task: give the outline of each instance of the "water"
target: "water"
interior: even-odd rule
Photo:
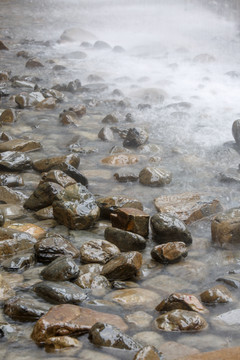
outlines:
[[[151,215],[155,213],[153,199],[160,195],[192,191],[210,194],[219,199],[225,208],[239,206],[239,185],[219,182],[219,172],[239,165],[239,155],[234,146],[231,130],[232,122],[240,117],[239,100],[239,77],[232,77],[226,74],[233,71],[240,74],[239,41],[236,4],[231,3],[231,11],[225,4],[200,2],[184,1],[139,0],[131,1],[82,1],[72,0],[13,1],[1,0],[0,35],[9,45],[10,51],[0,55],[0,70],[11,70],[13,75],[33,74],[40,77],[39,86],[47,87],[79,78],[83,85],[88,83],[87,77],[91,74],[101,76],[108,87],[105,91],[80,94],[77,99],[80,103],[84,101],[97,106],[90,106],[79,128],[64,128],[60,125],[58,116],[61,111],[77,103],[75,98],[67,92],[65,102],[52,111],[23,110],[16,126],[5,126],[3,130],[15,136],[28,136],[41,141],[44,150],[30,154],[33,159],[68,153],[70,144],[78,139],[82,147],[90,147],[98,150],[90,155],[81,155],[80,171],[88,177],[90,191],[99,195],[117,194],[133,196],[143,202],[145,210]],[[104,116],[113,111],[120,120],[119,127],[124,128],[132,127],[124,120],[127,113],[131,113],[137,125],[146,126],[150,135],[150,142],[159,145],[162,150],[157,155],[161,157],[159,165],[172,171],[173,179],[171,184],[163,188],[144,188],[138,183],[119,184],[115,181],[113,175],[118,169],[102,165],[100,160],[107,156],[112,146],[122,144],[122,140],[116,134],[114,143],[104,143],[97,139],[97,135],[102,126],[101,121]],[[152,268],[149,254],[153,245],[151,241],[143,254],[145,263],[139,285],[157,291],[160,299],[176,289],[183,280],[187,280],[188,285],[185,291],[197,294],[215,284],[216,278],[239,266],[239,251],[224,250],[211,246],[210,221],[206,220],[190,226],[194,241],[188,255],[189,267],[175,265],[163,268]],[[227,305],[212,307],[206,318],[210,326],[204,333],[192,334],[160,333],[163,342],[171,340],[206,351],[239,344],[236,330],[216,326],[213,320],[216,315],[239,306],[239,301]],[[33,350],[36,360],[46,357],[44,349],[39,348],[29,339],[33,324],[16,323],[18,331],[8,340],[1,340],[0,359],[31,359]],[[127,51],[121,53],[80,48],[81,41],[57,43],[64,30],[79,26],[95,35],[97,39],[108,42],[111,46],[120,45]],[[25,50],[39,57],[45,66],[43,70],[25,70],[25,59],[16,58],[16,51]],[[88,342],[87,336],[82,336],[83,351],[90,349],[106,355],[105,351],[116,358],[133,359],[133,353],[127,355],[115,350],[98,350]],[[74,349],[58,353],[46,354],[50,358],[87,358],[86,354]],[[24,193],[31,194],[39,180],[39,176],[26,173]],[[164,292],[156,279],[159,274],[171,276],[173,288],[168,284]],[[104,222],[94,229],[83,233],[82,237],[103,236]],[[137,171],[148,165],[151,154],[142,154],[140,163],[133,167]],[[79,245],[76,234],[60,227],[55,230],[62,232]],[[66,66],[66,70],[58,72],[52,70],[53,64],[46,61],[51,59],[61,65]],[[87,55],[86,59],[78,60],[72,52],[84,51]],[[1,107],[15,106],[11,100],[2,98]],[[118,99],[111,94],[114,89],[120,89],[124,95]],[[147,104],[152,107],[143,111],[138,109],[138,104]],[[130,336],[142,331],[132,326],[129,331]],[[155,318],[157,313],[152,309],[143,309]],[[133,310],[115,310],[124,316]],[[122,99],[127,106],[116,106],[116,102]],[[50,40],[50,46],[43,46],[40,42]],[[37,222],[31,215],[25,221]],[[231,290],[237,299],[239,295],[238,290]],[[143,330],[156,331],[153,325]],[[11,89],[12,93],[19,93],[20,89]],[[181,106],[171,105],[182,102],[186,103]],[[9,323],[16,324],[8,318]]]

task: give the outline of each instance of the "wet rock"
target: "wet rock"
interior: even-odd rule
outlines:
[[[147,241],[146,240],[143,236],[127,231],[112,227],[107,227],[105,230],[104,235],[105,239],[110,242],[116,245],[122,252],[138,250],[143,250],[146,246]]]
[[[41,90],[42,93],[45,98],[51,98],[51,97],[55,98],[57,103],[59,103],[63,102],[65,97],[63,93],[57,90],[53,89],[45,89]]]
[[[99,40],[95,42],[93,46],[95,49],[100,50],[106,50],[111,49],[111,46],[107,43],[105,41],[101,41]]]
[[[15,191],[10,188],[6,186],[0,186],[0,202],[2,203],[13,204],[22,203],[26,200],[26,196],[21,192],[19,191]]]
[[[221,281],[228,285],[230,285],[232,287],[236,288],[240,288],[240,274],[236,273],[236,275],[234,272],[233,274],[229,274],[221,277],[217,279],[217,281]]]
[[[202,316],[192,311],[182,310],[173,310],[171,311],[166,313],[158,317],[155,322],[157,328],[163,331],[200,331],[206,328],[207,327],[207,323],[206,322]]]
[[[39,103],[44,100],[44,96],[39,92],[35,92],[28,93],[24,92],[15,96],[15,101],[20,109],[23,109],[29,107],[35,106]]]
[[[39,210],[36,212],[35,213],[35,217],[39,220],[43,220],[54,219],[53,210],[52,206],[48,206],[48,207],[43,208]]]
[[[159,243],[163,243],[177,241],[184,242],[188,247],[192,242],[192,237],[189,231],[184,223],[176,217],[165,213],[161,214],[156,214],[151,217],[150,222],[153,234],[154,240]]]
[[[45,348],[48,350],[51,349],[58,350],[73,347],[77,347],[78,349],[82,347],[82,343],[78,340],[72,337],[66,336],[58,336],[54,337],[50,337],[46,340],[45,344]]]
[[[33,83],[29,81],[17,80],[16,80],[12,83],[12,87],[17,88],[24,88],[31,89],[32,91],[34,90],[36,85]]]
[[[4,222],[4,218],[6,219],[13,220],[18,219],[25,215],[26,215],[26,213],[23,208],[22,205],[6,204],[0,204],[0,222],[1,226],[2,226]]]
[[[126,315],[125,318],[129,323],[134,325],[138,327],[138,328],[142,328],[149,327],[152,321],[153,317],[147,313],[143,311],[136,311],[136,312]]]
[[[0,40],[0,50],[9,50],[7,46]]]
[[[138,341],[145,346],[149,346],[149,345],[153,346],[157,349],[159,350],[161,345],[164,343],[165,343],[165,341],[162,335],[161,336],[158,332],[152,331],[141,331],[143,332],[139,332],[134,335],[133,338]]]
[[[194,295],[179,293],[173,293],[168,297],[161,302],[156,308],[157,311],[170,311],[178,309],[184,310],[193,311],[200,313],[207,313],[208,311]]]
[[[0,71],[0,82],[6,82],[10,79],[9,78],[8,72]]]
[[[2,267],[7,271],[23,271],[25,270],[35,263],[35,257],[33,253],[26,253],[22,254],[16,255],[8,259],[4,260],[1,264]]]
[[[127,330],[127,325],[119,316],[115,315],[98,312],[87,308],[83,308],[79,306],[66,304],[66,305],[53,306],[46,315],[39,319],[35,325],[32,333],[32,337],[36,342],[40,344],[45,342],[48,338],[56,335],[60,336],[62,335],[77,336],[85,333],[89,331],[93,325],[97,322],[106,322],[111,325],[111,324],[116,326],[123,331]]]
[[[14,320],[21,321],[35,321],[48,312],[50,305],[47,304],[39,301],[33,298],[21,297],[16,296],[12,298],[5,302],[4,309],[4,313],[10,317]]]
[[[3,275],[0,274],[0,301],[6,300],[13,296],[14,294],[14,292],[11,287],[5,279]]]
[[[146,167],[140,171],[139,176],[139,180],[141,184],[149,186],[163,186],[170,183],[172,179],[172,175],[171,172],[161,168],[151,167]]]
[[[58,169],[64,172],[69,176],[75,180],[76,182],[81,184],[85,186],[88,186],[88,179],[78,171],[75,167],[71,165],[66,162],[63,163],[55,166],[54,169]]]
[[[234,301],[231,293],[225,286],[221,285],[217,285],[201,293],[200,296],[202,302],[211,304],[216,303],[226,303]]]
[[[88,263],[96,263],[105,264],[115,256],[119,254],[120,254],[120,252],[119,248],[110,242],[104,240],[100,240],[96,239],[97,240],[92,240],[85,243],[81,246],[80,250],[80,254],[81,262]]]
[[[190,355],[184,358],[183,360],[217,360],[221,359],[228,360],[238,360],[239,355],[240,347],[236,347],[232,348],[228,348],[210,352],[206,352],[196,355]]]
[[[55,281],[64,281],[69,280],[76,279],[79,273],[79,268],[75,262],[73,261],[71,257],[67,256],[61,256],[52,261],[52,262],[41,271],[40,275],[42,276],[44,280]]]
[[[53,304],[62,304],[66,303],[77,304],[87,299],[86,293],[76,285],[72,283],[65,281],[59,282],[47,281],[43,281],[34,285],[33,289],[36,294],[47,301]]]
[[[212,238],[213,242],[217,243],[221,245],[235,245],[239,244],[240,239],[239,234],[240,236],[240,209],[238,208],[234,208],[227,211],[220,213],[212,220],[211,224],[211,228]]]
[[[78,229],[78,230],[90,228],[94,223],[99,218],[100,212],[99,208],[96,203],[94,196],[88,191],[86,187],[80,184],[76,184],[66,187],[62,192],[58,194],[56,199],[53,203],[53,210],[54,216],[59,223],[64,225],[71,229]]]
[[[112,282],[112,288],[115,289],[125,289],[134,288],[138,288],[139,286],[136,282],[132,281],[122,281],[116,280]]]
[[[0,117],[0,122],[3,124],[10,124],[16,121],[16,114],[14,110],[12,109],[7,109],[3,111]]]
[[[151,253],[151,257],[155,260],[161,263],[165,264],[178,262],[180,261],[187,256],[188,252],[187,246],[182,242],[170,242],[168,243],[156,246],[152,249]]]
[[[161,358],[160,354],[159,353],[154,347],[150,346],[146,346],[139,350],[138,352],[135,356],[133,360],[160,360]]]
[[[113,124],[118,122],[118,121],[117,117],[111,114],[109,114],[103,118],[102,123],[107,124]]]
[[[130,154],[131,152],[131,150],[127,149],[122,146],[118,146],[117,145],[113,146],[109,152],[111,154],[122,154],[120,153]]]
[[[239,308],[221,314],[216,317],[216,321],[225,325],[229,326],[233,326],[240,325],[240,310]]]
[[[44,65],[36,58],[32,58],[28,60],[25,65],[27,68],[31,68],[44,67]]]
[[[136,199],[130,198],[124,196],[118,195],[115,196],[105,197],[97,199],[97,203],[100,209],[102,218],[110,218],[110,214],[115,213],[117,209],[126,208],[133,208],[141,210],[143,210],[143,206],[141,202]]]
[[[116,328],[116,327],[106,323],[97,322],[97,323],[93,325],[89,332],[89,340],[96,346],[100,346],[111,347],[120,349],[131,350],[135,351],[140,349],[141,345],[139,344],[130,337],[122,332],[121,330]]]
[[[91,264],[87,264],[81,265],[79,267],[80,271],[79,275],[82,275],[90,272],[90,273],[98,275],[101,273],[103,266],[98,263],[89,263]]]
[[[42,208],[44,208],[52,204],[53,202],[56,198],[58,193],[59,193],[65,189],[61,186],[53,182],[45,182],[41,183],[40,181],[40,183],[33,193],[26,201],[24,204],[24,207],[31,210],[38,210]]]
[[[61,170],[51,170],[47,173],[44,173],[42,176],[42,180],[45,182],[53,182],[58,184],[64,188],[71,185],[76,184],[76,181]]]
[[[40,102],[36,105],[36,109],[42,110],[47,109],[51,110],[55,109],[57,101],[56,100],[54,97],[49,97]]]
[[[130,289],[126,289],[116,290],[109,295],[107,295],[107,298],[121,305],[126,308],[134,308],[138,306],[143,306],[141,307],[152,309],[152,307],[155,307],[159,300],[159,295],[156,293],[150,290],[142,288],[128,288]]]
[[[225,171],[220,173],[220,179],[222,182],[233,183],[239,183],[240,181],[240,173],[238,169],[232,168],[230,168]]]
[[[65,163],[70,165],[76,168],[78,168],[78,167],[80,163],[80,158],[73,154],[68,155],[55,157],[51,157],[34,161],[33,166],[34,170],[41,172],[47,172],[53,169],[57,169],[57,167],[61,167]]]
[[[51,235],[46,237],[42,239],[35,244],[35,251],[37,259],[40,262],[50,262],[54,260],[63,255],[70,256],[74,258],[78,257],[79,255],[79,251],[74,245],[59,234],[53,234]]]
[[[69,111],[71,111],[75,113],[77,117],[81,118],[82,116],[86,114],[86,106],[81,104],[74,106],[69,108]]]
[[[69,82],[67,86],[66,91],[73,93],[74,93],[78,92],[81,88],[81,83],[79,79],[75,79],[75,80]]]
[[[162,354],[164,359],[172,360],[176,360],[184,358],[185,360],[185,356],[187,356],[199,354],[199,350],[193,347],[190,347],[179,343],[174,341],[168,341],[158,347],[158,350],[161,351]]]
[[[127,280],[132,278],[137,275],[137,274],[141,267],[142,263],[142,256],[139,252],[133,251],[131,252],[127,252],[123,254],[120,254],[103,266],[103,268],[101,272],[101,275],[105,276],[107,279],[111,281],[116,280]]]
[[[20,51],[16,53],[17,57],[22,57],[26,59],[30,58],[30,56],[28,52],[23,50]]]
[[[113,227],[117,227],[117,228],[135,233],[144,237],[148,237],[149,227],[149,215],[144,212],[141,210],[133,208],[128,208],[124,207],[126,208],[117,209],[115,213],[110,215],[111,222]]]
[[[114,140],[114,136],[112,131],[111,128],[107,127],[103,127],[99,132],[98,134],[98,138],[102,140],[103,141],[112,141]]]
[[[29,234],[25,232],[21,232],[13,229],[6,228],[0,228],[0,258],[2,259],[7,256],[10,256],[19,252],[22,251],[33,249],[34,245],[37,241],[34,237]]]
[[[40,143],[33,140],[18,139],[14,139],[1,143],[0,146],[0,152],[17,151],[24,152],[33,151],[41,149],[41,145]]]
[[[139,175],[133,171],[131,170],[129,171],[124,169],[120,169],[119,171],[114,174],[114,176],[117,181],[125,183],[126,182],[135,182],[139,179]]]
[[[76,116],[76,114],[74,112],[70,111],[66,111],[62,113],[59,116],[60,120],[63,126],[64,125],[71,125],[78,126],[78,122]]]
[[[19,171],[23,171],[28,169],[32,167],[32,162],[31,158],[24,154],[20,152],[11,151],[7,151],[0,154],[0,170]]]
[[[200,194],[194,193],[187,193],[178,194],[170,195],[163,195],[157,198],[155,198],[154,202],[157,209],[161,213],[168,213],[177,217],[181,220],[188,224],[201,219],[212,215],[220,211],[222,211],[222,207],[219,201],[215,199],[211,199]]]
[[[105,158],[101,160],[103,164],[110,165],[119,166],[132,165],[138,162],[139,161],[137,156],[136,155],[128,154],[120,154],[118,155],[112,155]]]
[[[111,286],[110,282],[107,279],[107,278],[101,275],[97,275],[97,274],[92,272],[88,272],[86,273],[78,276],[78,277],[74,283],[80,287],[84,289],[88,289],[86,288],[93,289],[103,289],[110,288]]]
[[[148,134],[146,130],[142,128],[136,127],[137,128],[132,128],[128,129],[128,131],[125,140],[124,138],[123,146],[128,147],[137,147],[142,145],[146,143],[148,139]]]

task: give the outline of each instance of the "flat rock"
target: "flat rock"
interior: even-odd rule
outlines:
[[[187,294],[181,293],[173,293],[161,302],[156,308],[156,310],[160,312],[163,311],[170,311],[178,309],[184,310],[193,311],[200,313],[208,313],[208,311],[194,295]]]
[[[69,280],[76,279],[79,273],[79,268],[72,258],[68,256],[61,256],[52,261],[51,263],[42,270],[40,274],[43,278],[43,279],[51,281],[64,281]]]
[[[101,160],[102,163],[106,165],[120,166],[131,165],[132,165],[138,162],[139,161],[137,156],[132,154],[120,154],[118,155],[112,155],[105,158]]]
[[[144,185],[149,186],[163,186],[170,183],[172,179],[172,175],[170,171],[161,168],[153,167],[146,167],[140,171],[139,176],[139,182]]]
[[[25,232],[21,232],[13,229],[8,229],[0,228],[0,257],[1,259],[5,257],[10,256],[19,252],[22,251],[33,249],[34,246],[37,241],[34,237],[29,234]]]
[[[32,161],[30,157],[23,153],[14,151],[7,151],[0,154],[0,170],[20,171],[23,171],[29,169],[32,165]]]
[[[97,199],[97,203],[100,209],[100,211],[101,217],[110,219],[110,214],[115,213],[117,209],[122,208],[133,208],[141,210],[143,210],[143,206],[141,202],[139,200],[132,198],[125,197],[125,196],[118,195],[116,196],[111,196],[99,198]]]
[[[108,241],[103,240],[99,239],[94,239],[96,240],[91,240],[83,244],[80,249],[80,254],[81,262],[86,263],[96,263],[105,264],[115,256],[120,254],[120,252],[119,248],[115,245]]]
[[[159,316],[155,321],[156,327],[161,330],[164,331],[199,331],[203,330],[207,327],[207,323],[206,322],[202,316],[192,311],[182,310],[173,310],[171,311]]]
[[[70,155],[54,157],[45,158],[43,159],[37,160],[33,162],[33,166],[34,170],[41,172],[47,172],[51,170],[52,169],[57,169],[57,167],[61,167],[62,164],[66,163],[76,168],[79,166],[80,162],[80,158],[74,154],[70,154]]]
[[[212,220],[211,227],[212,238],[213,242],[217,243],[221,245],[229,245],[227,244],[234,245],[238,245],[240,240],[240,208],[234,208],[227,211],[220,213]]]
[[[33,298],[19,297],[18,298],[17,296],[12,298],[5,302],[4,309],[4,313],[10,317],[14,320],[21,321],[35,321],[48,312],[50,305],[47,304],[39,301]]]
[[[32,333],[32,337],[35,342],[39,344],[44,343],[49,337],[56,336],[66,335],[73,336],[78,336],[85,333],[90,331],[91,327],[97,322],[106,322],[117,327],[124,332],[128,328],[125,322],[120,317],[116,315],[103,313],[92,310],[87,308],[83,308],[79,306],[66,304],[64,305],[54,306],[50,309],[48,313],[39,319],[35,325]]]
[[[206,290],[200,294],[201,301],[205,303],[211,304],[218,303],[226,303],[231,302],[233,301],[233,297],[231,293],[225,286],[221,285],[217,285],[213,287],[207,290]],[[240,276],[239,279],[240,281]]]
[[[110,215],[111,223],[112,221],[112,226],[124,230],[129,231],[147,238],[149,231],[149,220],[150,216],[148,214],[141,210],[133,208],[128,208],[124,207],[126,208],[117,209],[115,213]]]
[[[172,242],[160,245],[154,247],[151,252],[151,257],[155,260],[161,263],[165,264],[178,262],[180,261],[187,256],[188,252],[187,246],[182,242]]]
[[[155,307],[159,300],[159,295],[156,293],[150,290],[142,288],[132,288],[130,289],[126,289],[116,290],[107,296],[107,300],[108,299],[117,303],[121,305],[126,308],[134,308],[140,306],[138,307],[150,308]]]
[[[40,143],[33,140],[18,139],[14,139],[1,143],[0,146],[0,152],[17,151],[24,152],[33,151],[41,149],[41,145]]]
[[[38,210],[42,208],[44,208],[50,205],[52,205],[53,202],[56,198],[58,193],[59,193],[65,189],[61,186],[53,182],[45,182],[41,183],[41,181],[38,186],[34,191],[30,197],[25,201],[24,206],[26,208],[32,210]]]
[[[104,235],[105,239],[110,242],[116,245],[120,250],[124,252],[127,251],[143,250],[146,246],[147,241],[146,240],[143,236],[127,231],[112,227],[107,227],[105,230]]]

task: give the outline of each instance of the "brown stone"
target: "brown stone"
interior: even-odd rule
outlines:
[[[168,341],[158,347],[158,350],[164,355],[162,356],[168,360],[177,360],[185,356],[194,355],[199,353],[199,350],[195,349],[197,348],[187,346],[173,341]]]
[[[116,210],[122,208],[133,208],[141,210],[143,210],[143,206],[141,202],[136,199],[130,198],[128,198],[124,196],[119,195],[117,196],[105,197],[97,199],[97,203],[100,209],[101,213],[101,217],[106,218],[110,218],[110,214],[112,213],[116,213]]]
[[[82,245],[80,249],[80,253],[81,261],[85,263],[96,263],[105,264],[115,256],[121,253],[118,247],[110,242],[103,240],[97,239],[86,242]]]
[[[35,213],[36,218],[40,220],[54,219],[53,211],[53,207],[51,205],[47,207],[41,209],[36,212]]]
[[[239,353],[240,355],[240,347],[235,347],[233,348],[228,348],[215,351],[209,352],[193,355],[188,356],[179,358],[179,360],[239,360],[240,358]]]
[[[44,208],[52,204],[58,193],[65,189],[61,186],[55,183],[51,182],[43,182],[45,183],[40,183],[33,193],[26,201],[24,205],[25,208],[33,210],[38,210],[42,208]]]
[[[224,212],[223,212],[219,214],[212,220],[211,227],[212,238],[213,242],[215,242],[221,245],[229,245],[227,244],[234,245],[238,245],[240,242],[240,208],[234,208]]]
[[[79,306],[67,304],[54,306],[50,309],[48,313],[39,319],[35,325],[32,333],[32,337],[35,342],[39,344],[45,343],[48,338],[55,336],[59,336],[63,335],[68,336],[76,336],[80,335],[89,331],[93,325],[97,322],[106,322],[115,326],[124,331],[127,330],[127,325],[119,316],[115,315],[98,312],[87,308],[83,308]]]
[[[22,109],[28,107],[35,106],[39,103],[45,99],[41,92],[39,92],[35,91],[37,92],[26,93],[28,92],[23,92],[15,96],[15,102],[17,103],[18,107]]]
[[[102,163],[107,165],[120,166],[131,165],[136,163],[139,161],[137,156],[136,155],[128,154],[121,154],[117,155],[112,155],[102,159]]]
[[[97,137],[103,141],[113,141],[114,139],[113,131],[112,131],[110,127],[104,127],[99,131],[98,135],[99,136]]]
[[[4,228],[5,227],[19,231],[28,233],[38,240],[42,238],[46,235],[46,231],[42,228],[41,227],[34,224],[28,223],[23,224],[17,223],[13,223],[6,226],[4,224]]]
[[[38,59],[34,58],[31,58],[33,59],[29,59],[26,63],[25,66],[28,68],[45,67],[44,66]]]
[[[34,246],[37,241],[34,237],[29,234],[25,232],[21,232],[16,230],[4,228],[0,228],[0,258],[4,258],[5,257],[10,256],[24,250],[28,250],[33,249]]]
[[[7,72],[5,72],[1,71],[0,74],[0,82],[4,82],[8,81],[9,77]]]
[[[151,254],[152,258],[157,261],[164,264],[171,263],[179,262],[180,261],[187,256],[188,252],[188,250],[186,244],[182,242],[170,242],[168,243],[156,246],[152,249]]]
[[[38,160],[34,161],[33,163],[33,167],[36,171],[43,172],[47,172],[54,168],[57,168],[57,166],[61,166],[64,163],[71,165],[76,168],[79,166],[80,162],[80,158],[77,156],[73,154],[68,155],[55,157],[51,157]]]
[[[16,151],[25,152],[38,150],[41,148],[41,144],[40,143],[33,140],[18,139],[14,139],[1,143],[0,146],[0,152],[12,151]]]
[[[7,46],[0,40],[0,50],[9,50]]]
[[[131,208],[125,208],[123,209],[118,209],[115,214],[111,214],[110,218],[112,223],[112,226],[117,228],[135,233],[140,235],[144,237],[148,237],[149,227],[149,215],[142,211],[137,209]]]
[[[73,125],[77,126],[78,124],[76,117],[76,114],[74,112],[70,111],[67,111],[60,114],[60,120],[63,125]]]
[[[136,354],[133,360],[160,360],[160,357],[158,352],[154,347],[150,346],[145,346]]]
[[[146,247],[147,241],[143,236],[127,231],[112,227],[107,227],[105,230],[104,235],[105,239],[116,245],[120,250],[121,251],[129,251],[142,250]]]
[[[5,124],[14,123],[12,122],[16,121],[16,115],[14,110],[12,109],[7,109],[3,111],[0,117],[0,121],[1,123]]]
[[[208,311],[200,302],[194,295],[177,293],[173,293],[168,297],[161,302],[156,308],[156,310],[160,312],[163,311],[169,311],[177,309],[192,311],[194,311],[200,313],[208,313]]]
[[[201,301],[207,303],[226,303],[234,301],[231,293],[225,286],[221,285],[217,285],[205,291],[200,294]]]
[[[165,195],[159,197],[154,200],[155,205],[158,211],[162,213],[169,213],[177,217],[181,220],[188,224],[201,219],[212,215],[222,210],[222,206],[218,200],[209,200],[201,194],[193,193],[181,193],[183,194]]]
[[[0,201],[8,204],[19,204],[23,203],[26,199],[26,197],[23,193],[19,191],[15,191],[7,186],[0,186]]]
[[[118,122],[118,119],[116,118],[117,117],[111,114],[109,114],[103,118],[102,123],[109,124],[113,124]]]
[[[156,319],[155,323],[157,328],[164,331],[200,331],[206,328],[207,324],[204,318],[200,315],[195,312],[191,311],[183,310],[176,309],[178,310],[173,310],[161,315]]]
[[[116,290],[109,295],[107,295],[107,298],[121,305],[126,308],[133,308],[140,306],[151,308],[154,307],[157,302],[158,302],[159,296],[158,294],[150,290],[142,288],[129,288],[131,289],[126,289]]]
[[[82,347],[82,343],[78,340],[72,337],[68,336],[54,336],[56,337],[51,337],[46,340],[45,345],[46,348],[53,348],[56,350],[72,347],[77,347],[78,349]]]
[[[85,106],[80,104],[81,105],[77,105],[73,107],[69,108],[69,112],[70,111],[74,112],[77,116],[77,117],[81,117],[86,114],[86,108]]]
[[[51,181],[49,182],[54,182],[65,188],[66,187],[70,185],[76,184],[76,181],[61,170],[51,170],[47,173],[44,173],[42,176],[42,180],[45,182]]]
[[[48,109],[50,110],[55,109],[57,101],[56,100],[54,97],[49,97],[44,100],[40,102],[36,105],[36,109],[40,109],[38,110],[44,109]]]
[[[1,173],[0,176],[0,186],[6,186],[11,188],[13,187],[17,187],[25,185],[23,179],[21,175],[17,175],[12,173]],[[1,166],[1,159],[0,161],[0,168]]]
[[[139,174],[139,182],[144,185],[149,186],[163,186],[170,183],[172,179],[172,176],[171,172],[161,168],[151,167],[144,167]]]
[[[11,288],[8,283],[4,278],[4,276],[0,274],[0,301],[4,301],[8,299],[13,296],[14,296],[15,293],[14,292]]]
[[[87,273],[78,276],[78,277],[74,283],[80,287],[84,289],[88,289],[86,288],[93,289],[100,289],[111,288],[111,285],[107,278],[101,275],[91,272],[87,272]]]

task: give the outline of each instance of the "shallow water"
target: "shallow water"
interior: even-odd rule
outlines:
[[[239,184],[219,182],[219,173],[229,167],[238,167],[239,155],[234,146],[231,130],[232,122],[240,116],[239,101],[239,91],[240,77],[231,77],[225,74],[231,71],[240,72],[238,26],[231,18],[218,15],[189,1],[130,1],[101,1],[67,0],[17,1],[0,0],[0,36],[9,47],[11,51],[0,53],[0,70],[11,70],[11,76],[33,74],[41,79],[37,82],[40,87],[48,87],[79,78],[84,86],[88,82],[87,77],[92,74],[101,76],[106,87],[105,91],[94,91],[73,96],[65,92],[65,101],[54,110],[35,111],[31,109],[22,109],[19,121],[13,126],[4,126],[4,130],[14,136],[29,137],[41,141],[44,150],[29,153],[33,159],[69,153],[69,145],[79,140],[80,146],[93,148],[97,151],[81,157],[80,170],[89,180],[89,190],[95,194],[102,195],[119,194],[133,196],[143,202],[145,211],[151,215],[157,213],[152,200],[160,195],[192,191],[209,194],[220,200],[225,209],[239,205]],[[239,268],[240,250],[224,250],[211,245],[210,219],[193,224],[190,228],[194,239],[187,260],[183,263],[166,267],[156,267],[150,260],[149,254],[153,244],[151,240],[143,254],[145,262],[138,282],[140,286],[157,291],[160,299],[176,290],[198,294],[205,289],[216,284],[215,279],[231,270]],[[159,166],[171,170],[173,174],[173,182],[163,188],[144,187],[137,183],[117,183],[113,176],[117,169],[101,164],[101,159],[107,156],[113,145],[122,145],[122,139],[116,135],[113,143],[99,141],[97,135],[102,126],[101,121],[106,114],[115,112],[120,121],[117,126],[124,129],[132,126],[124,120],[127,113],[131,113],[137,125],[145,126],[150,133],[149,142],[160,146],[162,150],[155,155],[162,157]],[[134,354],[114,350],[98,349],[90,344],[86,335],[79,338],[83,343],[83,350],[69,350],[45,355],[45,350],[37,347],[30,339],[33,324],[17,323],[18,331],[7,340],[1,339],[0,358],[8,359],[31,359],[34,350],[34,358],[92,358],[96,356],[86,354],[86,350],[95,350],[107,360],[106,353],[118,359],[132,359]],[[209,315],[205,316],[209,324],[208,330],[195,334],[160,333],[163,342],[171,340],[206,351],[239,344],[238,328],[226,328],[214,323],[214,316],[239,307],[239,300],[232,303],[209,307]],[[127,51],[121,53],[88,49],[80,46],[81,41],[57,43],[63,30],[78,26],[91,32],[100,40],[108,42],[111,46],[120,45]],[[58,113],[77,103],[88,102],[87,113],[81,120],[81,125],[76,128],[60,126]],[[53,230],[64,234],[79,247],[81,243],[93,237],[102,237],[106,223],[102,222],[93,229],[82,232],[70,231],[60,226]],[[45,64],[43,69],[30,71],[25,68],[25,59],[15,57],[19,50],[25,50],[37,57]],[[29,195],[37,185],[40,176],[26,174],[23,192]],[[141,161],[132,167],[137,171],[149,164],[149,158],[155,154],[141,154]],[[16,106],[10,98],[1,98],[0,109]],[[134,310],[124,310],[119,307],[112,309],[98,309],[120,314],[125,316]],[[139,329],[130,325],[129,335],[143,331],[156,331],[153,324],[149,328]],[[66,66],[66,70],[54,71],[50,59],[61,65]],[[25,281],[39,276],[30,269],[30,273],[24,272]],[[83,51],[88,56],[84,59],[76,59],[75,51]],[[199,61],[196,57],[201,54],[207,54],[211,61]],[[123,96],[115,97],[111,94],[114,89],[123,91]],[[138,104],[151,104],[151,109],[139,110]],[[157,314],[152,308],[143,310],[155,318]],[[119,106],[109,100],[124,100],[125,106]],[[186,106],[167,106],[184,101]],[[231,289],[236,299],[239,295],[239,290]],[[160,275],[168,275],[165,286]],[[23,221],[36,222],[30,215]],[[11,89],[11,94],[19,93],[22,89]],[[43,41],[49,41],[51,46],[44,46]],[[6,319],[9,323],[16,324],[12,320]]]

